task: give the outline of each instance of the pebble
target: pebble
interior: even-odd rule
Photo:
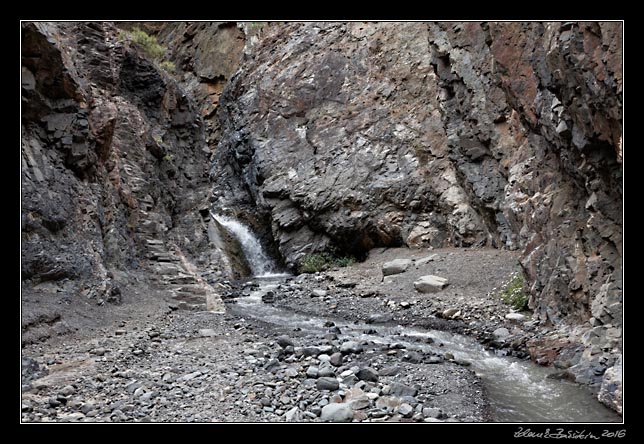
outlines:
[[[292,340],[289,337],[285,336],[279,336],[276,340],[277,343],[280,347],[285,348],[288,346],[294,346],[294,344]]]
[[[431,407],[426,407],[422,408],[422,413],[425,418],[440,418],[442,412],[440,409]]]
[[[284,413],[285,420],[288,422],[292,422],[301,421],[302,419],[303,414],[301,410],[297,407],[293,407],[293,408],[289,410]]]
[[[503,339],[507,338],[510,334],[510,333],[508,329],[504,327],[500,327],[493,331],[493,336],[498,339]]]
[[[460,313],[459,309],[455,308],[450,308],[443,311],[442,314],[443,317],[449,319],[453,319],[457,318],[460,314]]]
[[[291,378],[297,377],[299,373],[298,370],[292,367],[288,367],[285,371],[285,376],[287,376]]]
[[[343,403],[333,403],[327,405],[322,408],[320,418],[322,421],[329,422],[350,422],[353,418],[353,412],[352,408],[348,405]]]
[[[390,394],[396,396],[400,397],[405,396],[415,396],[418,392],[417,388],[412,387],[396,382],[392,382],[389,387],[390,387]]]
[[[352,354],[350,353],[356,354],[360,353],[363,351],[363,347],[358,342],[354,341],[347,341],[343,343],[342,343],[340,347],[340,352],[343,354]]]
[[[76,391],[76,389],[71,385],[67,385],[60,390],[59,394],[63,395],[64,396],[69,396],[73,395]]]
[[[377,382],[378,380],[378,372],[372,368],[368,367],[367,367],[360,369],[356,374],[357,378],[360,380],[372,382]]]
[[[402,403],[398,408],[398,413],[404,417],[407,418],[411,417],[414,411],[412,406],[406,403]]]
[[[335,372],[331,365],[327,363],[327,365],[320,365],[318,369],[318,377],[333,377],[335,376]],[[321,364],[325,364],[324,362]]]
[[[339,387],[339,383],[337,379],[329,377],[323,377],[318,379],[316,383],[316,387],[320,390],[332,390],[330,391],[337,390]]]

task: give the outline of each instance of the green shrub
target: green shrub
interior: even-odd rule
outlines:
[[[356,260],[352,257],[341,257],[335,259],[335,265],[339,267],[346,267],[354,264]]]
[[[148,56],[154,60],[160,60],[165,54],[166,48],[158,43],[156,37],[151,36],[144,31],[138,28],[134,28],[132,31],[126,32],[129,39],[141,47]]]
[[[522,310],[527,309],[528,295],[524,290],[524,278],[522,272],[514,272],[511,276],[509,281],[503,285],[497,294],[501,301],[517,310]]]
[[[314,253],[303,258],[298,267],[298,271],[301,273],[314,273],[327,270],[335,266],[338,267],[345,267],[355,263],[355,259],[351,257],[336,257],[327,253]]]
[[[175,64],[172,62],[167,60],[160,63],[159,64],[160,67],[166,71],[171,72],[169,73],[174,73],[176,68]]]

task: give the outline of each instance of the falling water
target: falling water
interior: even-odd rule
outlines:
[[[228,230],[239,242],[246,259],[251,270],[252,275],[256,277],[260,277],[283,276],[275,271],[277,267],[274,262],[264,251],[259,241],[248,227],[235,220],[228,217],[210,212],[211,216],[222,226]]]

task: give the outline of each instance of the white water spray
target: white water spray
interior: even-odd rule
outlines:
[[[226,216],[215,214],[211,211],[210,214],[216,221],[230,232],[239,242],[252,273],[253,277],[266,277],[281,276],[281,274],[275,273],[276,265],[264,251],[258,240],[249,228],[237,221]]]

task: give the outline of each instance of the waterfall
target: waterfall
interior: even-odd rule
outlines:
[[[263,249],[259,241],[248,227],[235,220],[223,215],[215,214],[211,211],[210,214],[219,224],[227,229],[239,242],[252,273],[253,277],[269,277],[278,275],[275,272],[276,268],[275,264]]]

